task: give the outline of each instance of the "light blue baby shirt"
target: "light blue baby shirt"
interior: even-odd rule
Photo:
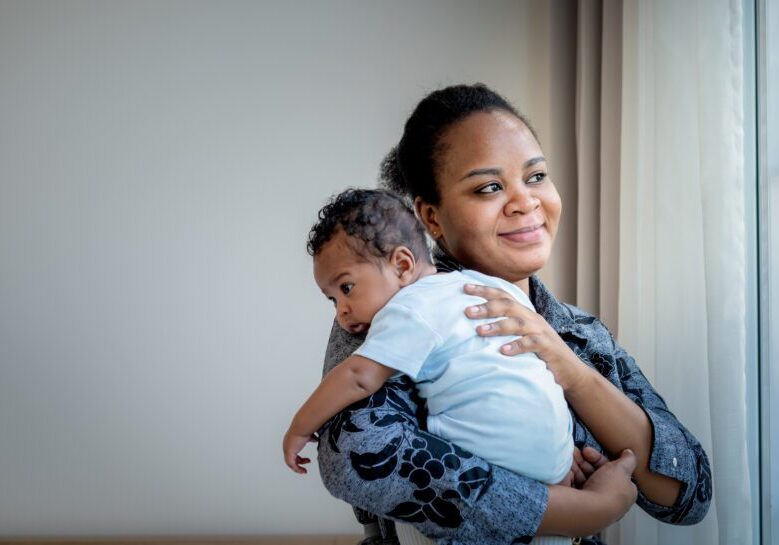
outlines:
[[[467,283],[485,285],[503,289],[528,308],[533,309],[528,296],[518,287],[503,280],[469,270],[427,276],[399,291],[374,317],[365,341],[355,353],[402,372],[414,380],[421,396],[426,399],[428,410],[427,426],[429,431],[447,439],[493,463],[546,483],[558,483],[571,469],[573,446],[571,416],[561,388],[543,361],[534,354],[504,356],[499,349],[510,337],[480,337],[474,329],[481,323],[490,323],[496,319],[472,320],[464,315],[465,307],[485,302],[482,298],[465,294],[462,287]]]

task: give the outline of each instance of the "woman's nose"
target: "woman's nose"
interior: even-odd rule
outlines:
[[[509,191],[509,199],[505,206],[505,215],[524,214],[529,213],[539,207],[540,201],[523,183],[522,186]]]

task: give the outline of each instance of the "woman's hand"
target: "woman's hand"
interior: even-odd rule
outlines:
[[[559,384],[565,392],[576,385],[588,368],[578,358],[542,316],[518,302],[513,296],[498,288],[467,284],[463,290],[468,294],[484,298],[487,302],[466,308],[465,315],[472,319],[505,318],[495,322],[478,326],[475,331],[481,336],[518,336],[518,338],[502,346],[500,351],[506,355],[534,352],[545,362]]]
[[[616,460],[604,463],[594,470],[579,491],[566,486],[550,486],[547,510],[538,528],[537,535],[564,535],[568,536],[589,535],[599,531],[620,519],[630,508],[636,500],[637,490],[630,477],[636,466],[635,455],[629,450],[624,450]]]

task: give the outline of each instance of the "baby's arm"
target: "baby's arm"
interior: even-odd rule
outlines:
[[[367,358],[357,355],[352,355],[329,372],[317,388],[299,410],[293,419],[283,441],[284,459],[289,468],[298,473],[306,473],[306,469],[301,466],[310,460],[297,455],[325,423],[342,410],[350,405],[375,393],[396,371]]]

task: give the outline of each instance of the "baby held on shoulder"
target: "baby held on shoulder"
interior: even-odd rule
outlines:
[[[394,374],[403,373],[413,379],[428,408],[427,429],[494,463],[550,485],[581,486],[567,493],[571,500],[567,515],[581,519],[578,535],[596,532],[621,517],[635,500],[636,490],[629,478],[636,464],[632,452],[626,451],[613,463],[592,448],[581,453],[573,446],[571,417],[563,392],[542,360],[532,353],[508,356],[500,351],[507,338],[478,335],[475,327],[486,325],[488,320],[470,320],[463,309],[485,302],[478,294],[502,289],[534,313],[530,300],[522,290],[504,280],[468,270],[438,274],[430,258],[423,228],[405,202],[394,194],[380,190],[348,190],[333,198],[319,213],[319,220],[309,234],[309,252],[314,258],[314,278],[326,297],[334,303],[338,325],[353,334],[367,332],[366,340],[356,352],[333,369],[295,415],[283,443],[285,462],[294,472],[305,473],[304,464],[310,462],[299,453],[325,423],[343,409],[379,390]]]

